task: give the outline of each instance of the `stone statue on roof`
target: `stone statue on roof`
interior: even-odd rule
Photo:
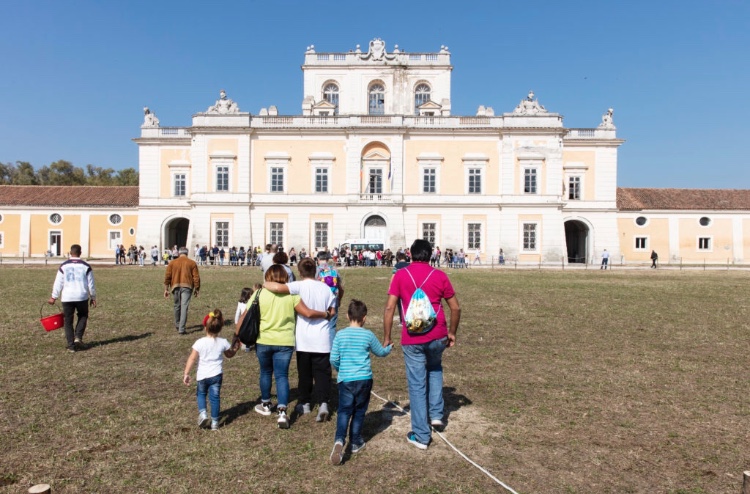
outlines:
[[[528,96],[520,102],[518,106],[515,108],[513,113],[518,114],[531,114],[548,113],[548,111],[539,103],[537,99],[534,99],[534,92],[529,90]]]
[[[602,117],[602,121],[597,128],[606,129],[616,129],[616,128],[613,122],[613,116],[614,110],[610,107]]]
[[[144,107],[143,112],[144,110],[144,121],[141,127],[159,127],[159,120],[154,113],[152,113],[148,107]]]
[[[232,99],[228,98],[224,89],[220,90],[220,98],[215,104],[208,108],[206,113],[213,114],[235,114],[239,113],[239,109],[237,104]]]

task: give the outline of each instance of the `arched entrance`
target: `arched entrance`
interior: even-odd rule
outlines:
[[[380,240],[385,241],[387,234],[387,225],[385,219],[377,214],[372,216],[368,217],[364,224],[364,238],[370,240]]]
[[[175,218],[166,223],[164,231],[164,248],[171,248],[176,245],[177,247],[187,246],[187,241],[189,224],[189,220],[185,218]]]
[[[577,220],[571,220],[564,222],[568,261],[570,263],[586,263],[589,253],[588,245],[589,227],[581,221]]]

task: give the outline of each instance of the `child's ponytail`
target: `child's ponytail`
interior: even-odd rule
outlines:
[[[217,335],[221,332],[224,322],[222,313],[220,309],[216,308],[209,315],[208,320],[206,324],[206,329],[209,334],[213,335]]]

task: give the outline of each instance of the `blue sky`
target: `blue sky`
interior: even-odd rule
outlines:
[[[404,51],[427,52],[447,44],[452,54],[452,114],[473,115],[479,105],[492,106],[497,114],[512,110],[531,88],[548,110],[564,114],[566,127],[596,127],[607,107],[614,107],[618,136],[628,141],[620,148],[618,185],[634,187],[750,188],[750,161],[745,147],[750,113],[750,1],[601,1],[558,2],[486,1],[377,2],[253,1],[45,1],[3,0],[0,4],[0,162],[29,161],[37,168],[59,159],[71,160],[76,166],[137,167],[137,147],[130,139],[139,136],[143,105],[150,106],[164,126],[189,126],[193,115],[214,103],[221,88],[245,110],[256,114],[260,108],[276,104],[281,114],[300,114],[303,95],[301,65],[305,48],[313,43],[318,51],[346,51],[380,36],[390,52],[396,43]]]

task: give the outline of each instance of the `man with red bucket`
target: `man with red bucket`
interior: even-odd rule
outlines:
[[[81,245],[73,244],[70,250],[70,258],[61,264],[56,276],[51,296],[48,302],[52,306],[57,299],[61,298],[64,317],[64,324],[68,351],[73,352],[83,347],[83,336],[87,324],[89,305],[96,308],[96,293],[92,268],[89,264],[80,259],[81,253]],[[75,312],[79,316],[74,330],[73,323]]]

